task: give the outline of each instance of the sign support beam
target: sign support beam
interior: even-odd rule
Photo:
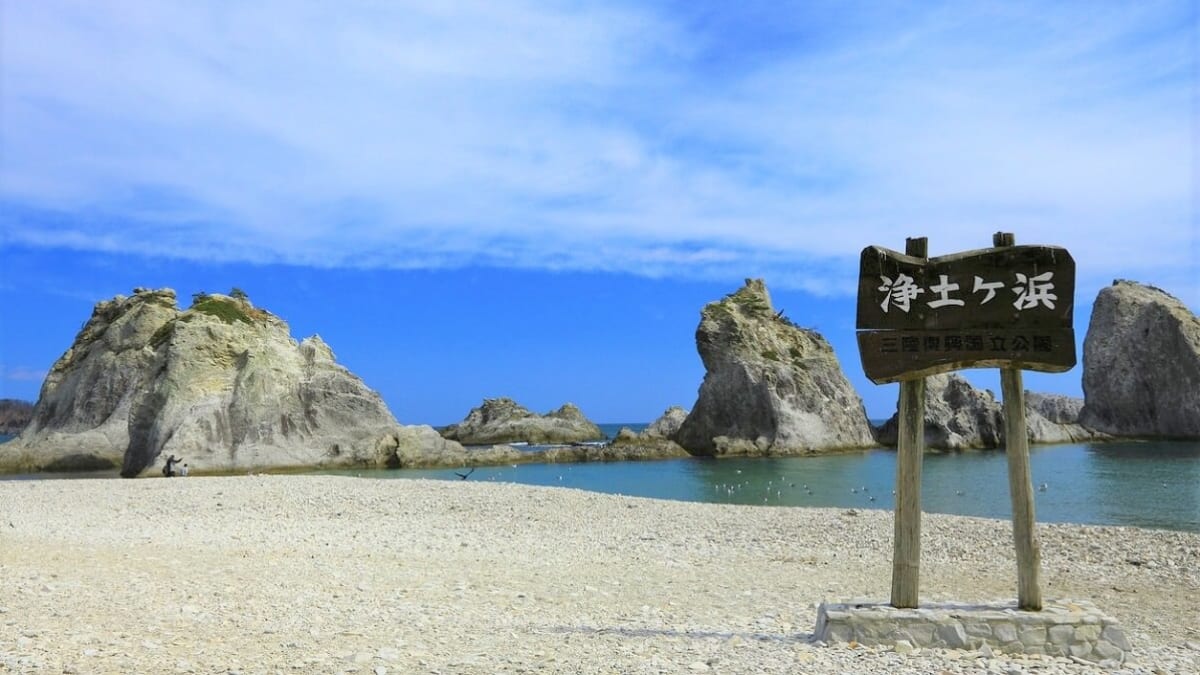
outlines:
[[[921,526],[921,478],[924,449],[924,409],[925,377],[900,381],[899,414],[899,428],[896,481],[896,503],[894,533],[894,548],[891,605],[898,608],[917,608],[919,603],[920,540]],[[906,255],[922,259],[928,256],[928,240],[923,237],[906,239]]]
[[[1005,417],[1005,438],[1010,494],[1012,505],[1013,530],[1018,576],[1018,607],[1023,610],[1040,611],[1043,605],[1039,579],[1041,559],[1040,546],[1035,528],[1035,507],[1029,458],[1022,371],[1016,367],[1001,368],[1001,385]],[[1014,246],[1014,236],[1010,233],[995,233],[994,247]]]

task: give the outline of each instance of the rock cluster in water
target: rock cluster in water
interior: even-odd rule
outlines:
[[[568,403],[544,415],[535,414],[509,397],[485,399],[481,405],[471,410],[462,422],[445,427],[439,431],[443,437],[467,445],[484,445],[523,442],[531,444],[559,444],[603,440],[604,435],[596,424],[587,419],[576,405]]]
[[[244,295],[197,294],[191,307],[180,310],[173,290],[141,290],[97,304],[90,319],[47,375],[36,406],[0,400],[0,431],[23,429],[19,438],[0,446],[0,471],[63,471],[119,468],[127,477],[157,469],[168,455],[180,457],[196,471],[353,466],[404,467],[485,465],[538,461],[598,461],[698,455],[788,455],[876,445],[860,398],[848,382],[829,343],[817,332],[798,327],[774,308],[762,280],[748,280],[743,288],[703,308],[695,339],[707,372],[691,413],[674,406],[639,435],[625,428],[610,444],[519,451],[505,443],[568,445],[603,439],[602,432],[571,403],[541,416],[506,398],[487,399],[458,424],[442,429],[399,425],[376,393],[335,361],[332,350],[317,336],[295,342],[283,320],[252,305]],[[1157,288],[1119,280],[1097,297],[1083,349],[1083,399],[1025,393],[1029,440],[1047,443],[1118,437],[1200,438],[1200,320],[1175,298]],[[935,449],[995,448],[1004,445],[1003,407],[990,391],[979,391],[956,373],[926,378],[926,446]],[[898,423],[895,417],[876,431],[879,443],[895,444]]]
[[[958,373],[943,373],[925,378],[925,395],[924,436],[925,446],[930,449],[960,450],[971,448],[995,448],[1002,444],[1004,421],[1002,407],[991,391],[977,389]],[[878,440],[885,445],[896,445],[899,428],[899,416],[897,412],[877,432]]]
[[[1157,288],[1129,281],[1118,280],[1098,293],[1083,348],[1083,388],[1086,400],[1079,420],[1088,427],[1117,436],[1184,438],[1200,438],[1200,319],[1176,298]]]
[[[674,439],[687,415],[687,411],[678,406],[672,406],[640,433],[626,427],[621,428],[608,447],[611,453],[633,459],[646,459],[683,457],[690,456]]]
[[[296,343],[283,320],[252,305],[246,297],[197,294],[191,308],[179,310],[174,290],[136,289],[132,297],[120,296],[97,304],[91,317],[45,379],[31,422],[19,438],[0,447],[0,465],[12,470],[67,470],[120,468],[123,476],[136,476],[174,455],[197,471],[226,471],[258,468],[397,465],[407,453],[454,453],[462,450],[428,429],[400,427],[376,392],[335,361],[332,351],[317,335]]]
[[[958,373],[944,373],[925,378],[925,393],[924,438],[926,449],[956,450],[1003,447],[1005,438],[1005,421],[1003,405],[990,390],[977,389]],[[1078,415],[1082,399],[1025,392],[1025,400],[1027,433],[1030,441],[1037,443],[1053,443],[1088,440],[1103,436],[1078,424]],[[877,438],[883,445],[896,446],[899,427],[899,416],[897,412],[877,430]]]
[[[763,280],[747,280],[743,288],[703,308],[696,334],[697,346],[707,371],[695,405],[676,434],[675,440],[694,455],[776,455],[803,454],[828,450],[869,447],[875,445],[862,401],[846,378],[830,344],[816,331],[800,328],[774,309]]]

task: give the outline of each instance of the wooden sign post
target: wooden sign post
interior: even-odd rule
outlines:
[[[1042,599],[1039,580],[1041,555],[1035,528],[1035,508],[1028,449],[1022,372],[1019,367],[1009,366],[1001,369],[1001,386],[1006,423],[1005,440],[1018,576],[1018,607],[1027,610],[1042,610]],[[1015,244],[1012,233],[996,233],[993,244],[997,247],[1009,247]]]
[[[1018,604],[1021,609],[1041,610],[1042,602],[1039,583],[1040,551],[1034,527],[1035,515],[1028,451],[1021,369],[1061,373],[1076,365],[1073,314],[1075,264],[1068,251],[1056,246],[1016,246],[1011,233],[996,233],[992,248],[928,259],[926,238],[908,239],[905,254],[874,246],[864,248],[861,259],[857,323],[860,354],[866,376],[877,384],[900,381],[895,537],[891,605],[900,608],[918,607],[921,463],[924,449],[924,377],[969,367],[1000,367],[1006,422],[1005,430],[1018,574]]]
[[[924,444],[925,377],[900,381],[895,514],[893,572],[892,578],[891,605],[900,608],[916,608],[918,604],[921,518],[921,481]],[[918,259],[927,258],[927,238],[908,238],[906,242],[906,254]]]

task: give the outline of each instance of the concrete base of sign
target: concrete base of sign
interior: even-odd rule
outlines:
[[[823,604],[819,607],[814,639],[828,643],[857,643],[867,646],[893,645],[898,652],[910,652],[916,648],[988,649],[1011,654],[1038,654],[1077,658],[1110,667],[1122,663],[1131,647],[1118,623],[1087,601],[1046,601],[1041,612],[1018,611],[1015,602],[980,605],[944,603],[923,605],[916,609],[897,609],[885,603],[864,602],[860,603]]]

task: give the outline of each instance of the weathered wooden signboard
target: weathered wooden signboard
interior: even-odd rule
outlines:
[[[873,245],[862,251],[858,297],[857,323],[860,354],[866,376],[878,384],[970,367],[1011,367],[1048,372],[1065,372],[1076,364],[1073,312],[1075,262],[1065,249],[1052,246],[1009,246],[977,250],[928,259],[908,255]]]
[[[1042,606],[1039,582],[1040,550],[1034,527],[1035,518],[1021,374],[1024,369],[1054,372],[1068,371],[1076,363],[1073,321],[1075,263],[1066,249],[1049,246],[1015,246],[1012,233],[996,233],[994,247],[928,259],[926,238],[909,238],[905,254],[875,246],[864,248],[861,260],[857,316],[859,352],[867,378],[878,384],[900,381],[892,606],[917,608],[920,560],[921,468],[924,445],[924,377],[967,367],[1000,367],[1005,417],[1005,439],[1018,574],[1018,607],[1038,611]]]

